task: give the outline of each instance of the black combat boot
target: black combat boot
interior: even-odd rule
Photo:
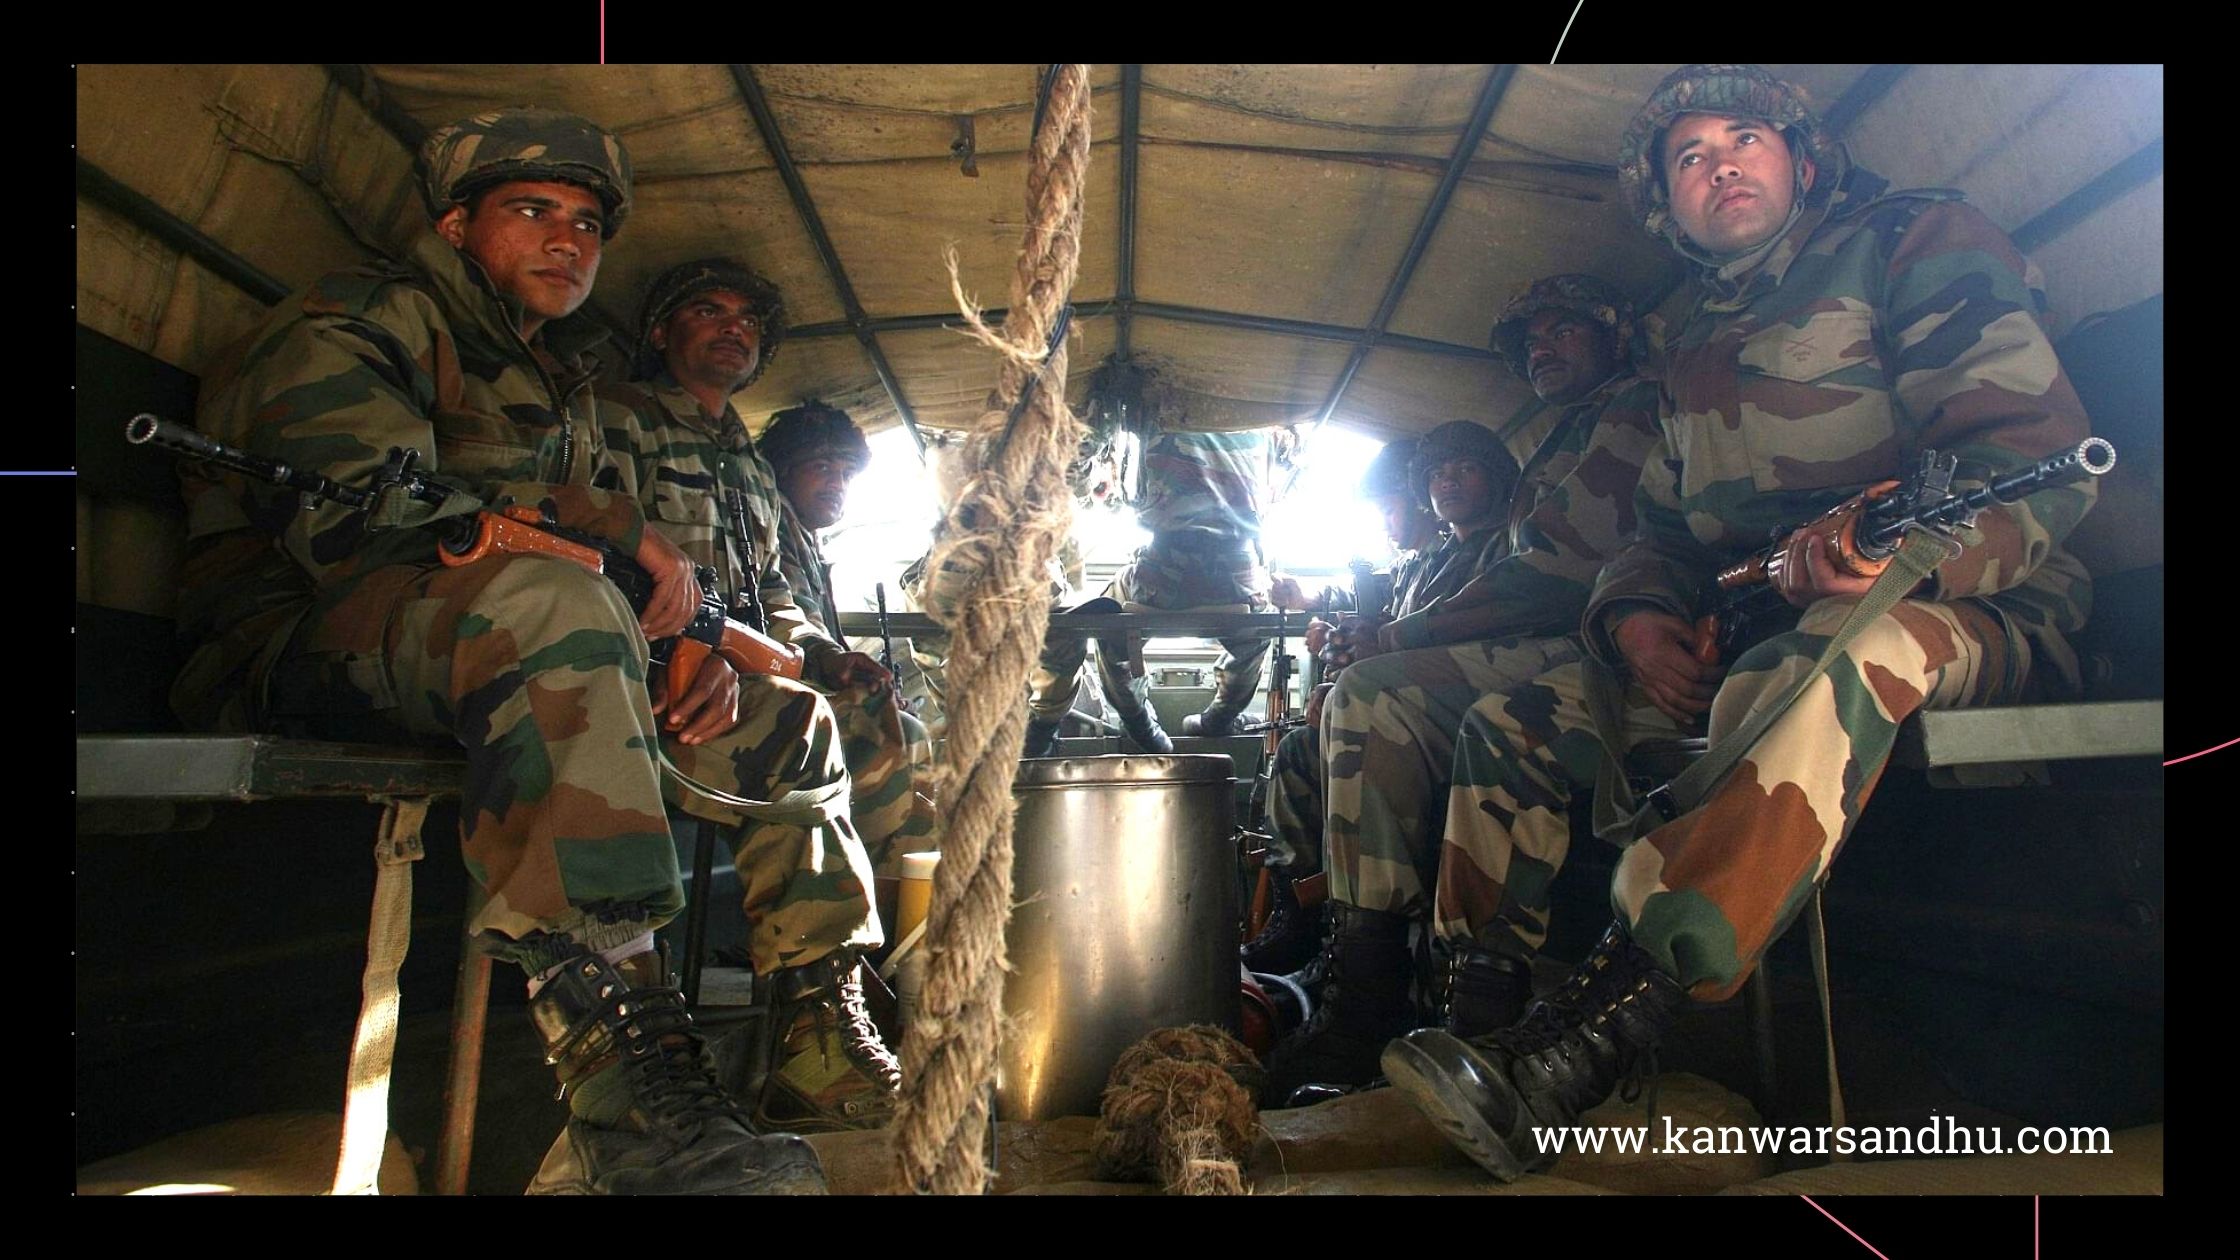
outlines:
[[[1310,908],[1301,907],[1288,866],[1268,866],[1274,903],[1261,932],[1240,947],[1240,959],[1248,970],[1257,974],[1284,975],[1302,968],[1319,953],[1327,901]]]
[[[1291,1038],[1276,1047],[1269,1056],[1265,1106],[1285,1107],[1292,1092],[1309,1083],[1361,1086],[1377,1075],[1380,1053],[1388,1041],[1407,1032],[1417,1018],[1409,992],[1414,967],[1408,940],[1409,920],[1403,916],[1331,902],[1329,908],[1331,935],[1320,962],[1327,976],[1309,1021]]]
[[[1022,759],[1048,758],[1055,755],[1062,719],[1044,719],[1030,716],[1025,729],[1021,755]]]
[[[1145,752],[1164,755],[1174,753],[1173,741],[1163,729],[1143,692],[1147,685],[1140,682],[1126,693],[1107,696],[1126,734],[1133,743]]]
[[[793,1132],[817,1133],[882,1127],[891,1119],[902,1076],[898,1062],[883,1042],[865,1004],[860,957],[854,950],[840,949],[815,962],[779,971],[772,978],[777,1004],[770,1024],[775,1041],[755,1118],[759,1123]]]
[[[1187,736],[1225,737],[1236,733],[1236,720],[1251,701],[1249,695],[1232,703],[1219,697],[1201,713],[1189,715],[1182,720],[1181,733]]]
[[[599,1120],[573,1115],[529,1186],[529,1194],[823,1194],[827,1187],[814,1149],[796,1135],[759,1132],[718,1082],[701,1037],[677,989],[664,987],[658,955],[648,951],[613,965],[595,953],[572,959],[531,999],[530,1012],[547,1045],[547,1062],[556,1068],[562,1092],[581,1091]]]
[[[1573,1126],[1580,1115],[1608,1098],[1621,1082],[1655,1076],[1655,1048],[1685,998],[1685,991],[1630,940],[1622,925],[1615,925],[1559,990],[1534,1003],[1519,1024],[1466,1041],[1442,1029],[1420,1029],[1391,1044],[1381,1057],[1384,1072],[1455,1144],[1501,1182],[1552,1166],[1557,1156],[1534,1140],[1534,1131]]]
[[[1471,943],[1457,943],[1449,956],[1444,1029],[1465,1040],[1510,1027],[1523,1017],[1532,997],[1531,965],[1524,960],[1495,952]]]

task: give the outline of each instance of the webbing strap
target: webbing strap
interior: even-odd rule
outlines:
[[[370,920],[361,1009],[349,1063],[340,1155],[332,1195],[378,1194],[378,1175],[388,1133],[388,1104],[400,1003],[398,974],[410,943],[413,881],[412,864],[423,857],[422,826],[430,802],[425,797],[387,800],[374,852],[378,872]]]
[[[1625,687],[1609,668],[1591,657],[1584,665],[1584,704],[1601,737],[1602,759],[1597,771],[1593,817],[1595,835],[1609,843],[1626,846],[1668,820],[1695,809],[1798,698],[1813,685],[1871,622],[1884,615],[1955,551],[1951,543],[1925,530],[1911,532],[1890,564],[1840,624],[1810,669],[1770,704],[1765,705],[1656,793],[1638,800],[1623,769]]]
[[[1823,1026],[1830,1123],[1833,1128],[1841,1129],[1846,1123],[1846,1114],[1837,1066],[1836,1049],[1832,1023],[1832,1000],[1828,966],[1826,929],[1822,909],[1822,890],[1816,886],[1812,892],[1806,914],[1809,946]],[[1840,1150],[1831,1156],[1833,1162],[1849,1162],[1853,1157],[1849,1152]]]

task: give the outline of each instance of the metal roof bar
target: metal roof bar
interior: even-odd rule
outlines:
[[[749,109],[762,140],[770,154],[842,304],[848,325],[867,355],[923,459],[927,441],[880,346],[798,170],[789,153],[763,91],[748,64],[730,64],[728,68]]]
[[[79,155],[76,159],[76,190],[82,196],[120,215],[267,306],[275,305],[290,292],[289,286]]]
[[[2010,236],[2018,249],[2028,252],[2052,240],[2108,204],[2151,179],[2163,170],[2163,138],[2157,138],[2016,229]]]
[[[1132,357],[1131,326],[1135,296],[1134,277],[1142,64],[1122,64],[1122,77],[1118,276],[1115,300],[1117,307],[1116,360],[1127,363]]]
[[[1195,323],[1320,340],[1359,343],[1366,333],[1358,328],[1141,300],[1123,304],[1116,299],[1080,303],[1075,310],[1076,320],[1120,315],[1124,310],[1132,316]],[[1379,346],[1454,357],[1492,361],[1496,356],[1487,348],[1388,333],[1378,341]],[[867,319],[864,325],[876,333],[963,327],[959,316],[953,312]],[[845,322],[836,321],[796,327],[788,331],[789,338],[810,338],[851,334],[855,327]],[[991,323],[1001,320],[1008,308],[990,308],[982,313]]]
[[[1473,114],[1422,217],[1413,239],[1375,314],[1359,340],[1317,416],[1313,427],[1318,430],[1333,414],[1371,350],[1384,338],[1385,330],[1449,204],[1460,179],[1483,140],[1497,106],[1516,74],[1516,64],[1504,64],[1494,67],[1481,88]]]
[[[1849,131],[1862,115],[1889,92],[1913,67],[1908,63],[1873,64],[1854,82],[1824,114],[1822,120],[1828,129],[1839,136]]]

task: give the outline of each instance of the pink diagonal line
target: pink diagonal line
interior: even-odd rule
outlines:
[[[1818,1205],[1809,1195],[1800,1195],[1799,1197],[1857,1241],[1879,1260],[1889,1260],[1886,1256],[1826,1210]]]
[[[2233,739],[2199,752],[2167,761],[2163,763],[2166,767],[2203,756],[2240,743],[2240,739]]]

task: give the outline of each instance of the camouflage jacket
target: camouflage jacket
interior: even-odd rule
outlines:
[[[1260,431],[1204,432],[1174,430],[1161,432],[1149,443],[1143,458],[1143,492],[1136,508],[1141,525],[1155,534],[1198,533],[1247,539],[1258,538],[1270,452],[1269,437]]]
[[[1634,492],[1647,454],[1656,446],[1656,386],[1628,372],[1612,378],[1583,399],[1567,406],[1523,467],[1506,526],[1464,543],[1442,542],[1406,591],[1403,615],[1380,629],[1380,642],[1388,651],[1527,635],[1550,636],[1575,633],[1601,567],[1619,552],[1635,529]]]
[[[1910,471],[1924,447],[1961,458],[1956,490],[2074,444],[2088,435],[2086,417],[2039,321],[2034,270],[1995,225],[1948,189],[1889,193],[1879,176],[1854,168],[1840,184],[1809,197],[1797,222],[1763,256],[1707,274],[1698,307],[1668,346],[1659,442],[1640,487],[1641,533],[1601,576],[1586,623],[1590,647],[1608,663],[1620,660],[1602,612],[1618,600],[1640,600],[1683,617],[1700,612],[1715,570],[1763,546],[1774,528],[1806,521],[1871,484]],[[2073,685],[2076,666],[2061,633],[2080,627],[2089,609],[2089,579],[2059,544],[2096,497],[2089,481],[1983,512],[1968,549],[1934,573],[1922,599],[1984,598]]]
[[[189,539],[180,610],[181,634],[197,644],[174,692],[174,706],[192,727],[238,727],[250,720],[244,701],[258,660],[269,658],[314,598],[330,603],[373,568],[400,563],[435,563],[436,538],[418,525],[471,512],[502,498],[544,505],[554,518],[635,551],[645,522],[631,497],[592,485],[594,476],[610,466],[584,389],[598,364],[585,350],[605,333],[577,317],[550,322],[528,343],[519,335],[519,306],[497,294],[477,266],[430,230],[414,241],[406,266],[383,263],[331,273],[285,301],[205,376],[197,424],[209,436],[349,486],[363,486],[394,446],[418,450],[421,469],[458,491],[439,507],[390,493],[368,513],[323,503],[306,508],[297,492],[192,465],[182,467]]]
[[[783,567],[781,533],[786,511],[773,470],[758,450],[735,409],[727,404],[721,417],[707,417],[698,401],[665,373],[650,382],[600,385],[597,393],[598,415],[606,446],[616,454],[623,488],[640,502],[649,521],[697,563],[716,569],[718,589],[740,617],[750,576],[767,617],[771,636],[804,649],[806,676],[813,682],[827,677],[830,660],[845,650],[825,633],[799,601]]]
[[[817,535],[801,522],[790,501],[780,497],[779,561],[784,575],[793,592],[796,605],[812,626],[837,640],[830,565],[824,558]]]

